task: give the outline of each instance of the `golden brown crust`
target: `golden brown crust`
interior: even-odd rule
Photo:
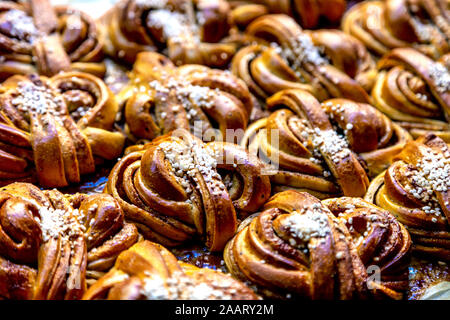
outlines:
[[[197,65],[185,65],[177,68],[165,57],[157,53],[146,52],[139,54],[133,68],[129,85],[122,90],[118,97],[119,102],[124,105],[124,112],[126,124],[132,140],[144,139],[151,140],[158,136],[180,128],[199,133],[206,139],[213,134],[220,133],[224,140],[229,131],[238,132],[246,129],[253,106],[252,97],[245,83],[228,72]]]
[[[76,71],[87,72],[102,77],[105,72],[105,67],[101,61],[103,57],[102,44],[99,39],[98,31],[95,21],[85,13],[67,6],[53,6],[46,0],[33,0],[25,4],[16,4],[4,1],[0,2],[0,19],[2,27],[0,31],[0,52],[2,56],[0,63],[0,81],[17,74],[28,74],[38,72],[43,75],[52,76],[61,71]]]
[[[442,59],[442,62],[434,61],[416,50],[409,48],[399,48],[391,51],[379,61],[380,72],[372,92],[373,101],[375,106],[410,132],[416,138],[426,133],[431,132],[443,138],[446,142],[450,142],[450,126],[448,122],[450,118],[450,78],[449,67],[445,62],[445,55]]]
[[[232,72],[246,82],[252,92],[261,98],[265,98],[283,89],[303,89],[313,94],[322,101],[333,97],[337,98],[342,97],[361,102],[369,102],[369,97],[364,89],[371,90],[376,73],[375,64],[371,57],[362,44],[356,39],[337,30],[304,31],[294,20],[287,16],[271,14],[258,18],[250,24],[246,31],[248,35],[265,40],[273,45],[267,46],[260,44],[245,47],[236,54],[232,61]]]
[[[411,138],[407,132],[391,122],[387,117],[369,105],[350,101],[345,99],[334,99],[326,101],[321,104],[310,94],[301,90],[285,90],[279,92],[267,100],[268,109],[274,111],[271,115],[252,124],[246,132],[241,144],[252,152],[260,152],[271,160],[275,173],[271,178],[275,191],[285,190],[291,188],[309,192],[320,198],[327,198],[341,194],[349,196],[364,196],[369,183],[368,176],[374,176],[389,166],[393,158]],[[369,166],[366,174],[365,165]]]
[[[263,211],[244,226],[241,230],[227,245],[224,252],[225,262],[231,273],[240,279],[248,280],[257,285],[266,296],[273,297],[290,298],[305,297],[311,299],[364,299],[372,297],[401,299],[403,291],[407,290],[407,269],[410,245],[410,238],[406,229],[387,212],[358,198],[344,198],[330,199],[322,202],[309,194],[290,190],[275,195],[266,204]],[[375,280],[371,275],[376,268],[379,278]]]
[[[449,198],[449,181],[448,177],[449,171],[450,151],[447,144],[437,136],[429,134],[408,143],[402,152],[397,156],[395,161],[386,172],[381,174],[373,180],[365,197],[368,201],[372,202],[389,211],[402,223],[406,226],[411,234],[414,243],[413,250],[423,255],[445,260],[449,260],[450,246],[450,231],[448,225],[450,215]]]
[[[124,144],[124,136],[120,133],[112,131],[118,106],[111,92],[101,80],[94,76],[78,72],[60,73],[52,78],[39,77],[35,75],[25,76],[16,75],[5,81],[0,88],[0,140],[2,163],[0,167],[0,180],[2,185],[16,181],[32,181],[37,179],[42,186],[53,187],[60,187],[79,182],[82,175],[94,172],[96,160],[114,159],[121,154]]]
[[[144,146],[131,148],[131,152],[119,161],[110,173],[106,191],[114,196],[122,207],[128,220],[135,222],[145,238],[170,246],[181,244],[193,238],[200,237],[204,239],[208,248],[213,251],[221,250],[236,230],[237,216],[236,211],[244,217],[259,208],[270,196],[270,184],[268,176],[260,175],[264,167],[257,158],[251,156],[237,145],[218,142],[205,144],[185,130],[180,129],[170,134],[162,136]],[[226,172],[224,176],[219,175],[218,170]]]
[[[134,63],[138,53],[145,51],[157,51],[166,50],[168,55],[177,65],[184,64],[200,64],[217,67],[223,67],[229,62],[236,49],[233,44],[220,43],[220,40],[227,36],[230,29],[228,16],[230,11],[229,4],[223,0],[208,1],[204,0],[189,1],[181,0],[158,1],[146,3],[141,1],[131,0],[123,0],[118,3],[100,19],[105,46],[106,53],[130,64]]]
[[[87,287],[86,280],[90,273],[102,274],[111,267],[119,253],[131,247],[138,239],[137,229],[133,225],[125,223],[123,212],[114,198],[108,195],[78,195],[66,196],[56,190],[42,191],[33,185],[25,183],[13,183],[1,189],[0,194],[1,215],[0,234],[0,297],[11,299],[80,299]],[[109,261],[108,265],[102,262]]]
[[[345,15],[342,22],[342,29],[347,33],[357,38],[376,54],[381,55],[388,53],[392,49],[402,47],[414,47],[430,57],[436,58],[448,53],[450,46],[450,18],[448,14],[448,2],[444,0],[388,0],[384,1],[364,1],[351,8]]]
[[[223,273],[209,269],[202,269],[184,263],[178,262],[171,252],[160,245],[147,241],[143,241],[136,244],[128,250],[120,254],[113,269],[92,286],[89,289],[83,297],[84,300],[97,300],[101,299],[118,300],[122,299],[131,300],[188,300],[192,299],[199,300],[257,300],[261,298],[242,283]]]
[[[346,0],[280,0],[276,1],[264,0],[246,0],[242,1],[238,0],[232,0],[230,4],[234,7],[232,14],[233,20],[238,26],[243,27],[247,25],[257,17],[270,13],[280,13],[288,15],[294,18],[302,27],[310,29],[318,26],[320,18],[324,18],[331,23],[338,23],[345,11],[346,7]]]

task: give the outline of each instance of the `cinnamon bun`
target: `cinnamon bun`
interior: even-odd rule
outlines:
[[[194,266],[179,262],[172,253],[160,245],[149,241],[144,241],[136,244],[128,250],[120,254],[113,269],[87,290],[83,300],[97,300],[101,299],[116,300],[256,300],[260,299],[253,291],[242,283],[223,273],[210,269],[202,269]]]
[[[239,279],[249,281],[256,285],[264,296],[281,298],[338,299],[342,300],[351,299],[386,298],[400,299],[408,286],[408,266],[411,240],[408,232],[390,213],[359,198],[339,198],[322,201],[307,193],[290,190],[275,195],[266,203],[262,212],[240,225],[240,231],[227,245],[224,252],[225,262],[231,273]]]
[[[416,138],[428,132],[433,133],[443,138],[446,142],[450,142],[450,66],[445,63],[445,56],[441,61],[434,61],[416,50],[409,48],[399,48],[391,51],[378,62],[380,71],[372,93],[374,105],[388,116],[410,132]]]
[[[203,140],[212,139],[212,135],[216,134],[225,138],[230,129],[237,134],[245,130],[253,109],[253,102],[252,97],[245,83],[228,72],[197,65],[186,65],[177,67],[167,58],[157,53],[146,52],[138,54],[131,76],[130,84],[124,88],[118,96],[119,103],[123,105],[127,132],[134,141],[141,139],[151,140],[158,136],[168,133],[173,130],[182,128],[201,135]]]
[[[220,40],[226,37],[230,31],[229,17],[230,7],[226,0],[171,0],[151,1],[121,0],[101,18],[102,32],[105,44],[105,53],[130,64],[134,63],[138,53],[144,51],[165,51],[175,64],[201,64],[214,67],[225,67],[232,57],[236,48],[233,44],[220,43]]]
[[[279,92],[267,100],[268,109],[273,111],[269,117],[261,119],[249,126],[241,143],[253,154],[259,153],[267,158],[275,172],[271,177],[274,192],[293,188],[309,192],[322,199],[340,195],[363,197],[366,192],[369,182],[369,177],[374,177],[390,165],[394,156],[401,151],[406,142],[411,139],[408,133],[370,105],[343,99],[331,99],[320,104],[312,95],[305,91],[292,89]]]
[[[77,72],[59,73],[51,78],[41,77],[34,75],[24,76],[18,75],[11,77],[0,86],[0,184],[4,185],[16,181],[38,181],[40,185],[47,187],[62,187],[79,182],[81,175],[94,173],[96,163],[117,158],[123,150],[125,139],[124,135],[114,131],[114,122],[118,107],[114,97],[101,79],[89,74]]]
[[[65,195],[56,190],[42,191],[34,185],[26,183],[14,183],[0,189],[0,297],[6,299],[80,299],[87,288],[87,282],[100,276],[111,268],[119,254],[133,245],[138,239],[138,233],[135,226],[124,222],[124,216],[120,207],[113,197],[104,194],[92,195]]]
[[[432,134],[428,134],[408,143],[402,152],[397,156],[395,161],[386,172],[381,174],[372,181],[365,199],[389,211],[402,223],[409,229],[413,242],[413,250],[418,254],[446,261],[450,260],[450,230],[449,226],[450,210],[450,201],[449,197],[450,191],[450,150],[447,144],[440,138]]]
[[[289,16],[272,14],[258,18],[249,25],[246,31],[247,35],[265,40],[272,45],[255,44],[243,48],[233,57],[231,69],[233,73],[244,80],[255,95],[263,99],[283,89],[303,89],[313,94],[321,101],[331,98],[346,98],[361,102],[369,102],[369,97],[366,91],[371,89],[376,75],[375,63],[363,45],[356,39],[338,30],[326,30],[308,31],[304,30]]]
[[[220,251],[235,233],[238,217],[245,217],[250,213],[254,212],[269,198],[271,189],[269,177],[264,175],[264,167],[257,157],[251,156],[242,148],[234,144],[221,142],[213,142],[206,144],[182,128],[142,146],[130,147],[129,151],[115,166],[110,174],[105,191],[110,194],[118,201],[125,213],[127,220],[136,224],[145,238],[168,246],[175,246],[196,238],[203,239],[210,251]]]
[[[387,0],[385,1],[364,1],[351,8],[345,15],[342,22],[342,29],[347,33],[359,39],[371,51],[380,56],[387,53],[392,49],[402,47],[412,47],[433,58],[437,58],[449,52],[450,48],[450,21],[448,0]]]
[[[65,6],[52,6],[48,0],[32,0],[25,3],[16,3],[0,1],[0,82],[15,74],[29,74],[38,72],[43,75],[52,76],[62,71],[76,71],[87,72],[102,77],[105,72],[105,67],[101,61],[103,57],[102,44],[99,38],[96,22],[86,14],[76,9]]]

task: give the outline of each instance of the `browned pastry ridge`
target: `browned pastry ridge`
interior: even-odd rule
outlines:
[[[246,129],[253,107],[252,97],[245,83],[228,72],[197,65],[186,65],[177,67],[167,58],[157,53],[146,52],[139,53],[130,76],[130,83],[118,95],[119,104],[123,105],[127,131],[130,135],[131,140],[142,139],[151,140],[156,137],[168,133],[173,130],[182,128],[202,135],[203,139],[211,141],[211,136],[216,134],[222,136],[220,140],[224,140],[231,130],[237,134]]]
[[[365,199],[389,211],[402,223],[408,228],[412,238],[414,252],[426,256],[450,262],[450,230],[449,226],[450,218],[450,150],[447,144],[440,138],[432,134],[428,134],[408,143],[402,152],[397,156],[395,161],[386,172],[381,174],[372,181]]]
[[[101,299],[118,300],[255,300],[260,299],[252,290],[230,276],[211,269],[202,269],[178,261],[172,253],[160,245],[149,241],[142,241],[120,254],[114,267],[90,288],[83,297],[84,300],[97,300]]]
[[[183,64],[201,64],[216,67],[222,67],[227,65],[235,51],[235,45],[231,44],[220,43],[221,39],[227,36],[230,29],[229,18],[230,6],[225,0],[161,0],[151,1],[121,0],[100,19],[105,46],[105,53],[130,64],[134,63],[137,53],[144,51],[166,51],[167,55],[178,65]]]
[[[38,181],[41,186],[50,187],[63,187],[80,181],[80,176],[95,172],[96,162],[116,159],[122,152],[125,140],[124,134],[112,131],[118,106],[113,95],[101,79],[89,74],[77,72],[59,73],[51,78],[41,77],[34,75],[24,76],[18,75],[11,77],[0,85],[0,186],[17,181]]]
[[[250,213],[255,212],[269,198],[271,189],[269,177],[262,174],[264,168],[262,163],[255,157],[250,156],[244,149],[234,144],[222,142],[213,142],[206,144],[182,128],[170,134],[162,136],[143,146],[131,147],[130,152],[117,163],[110,174],[106,188],[106,192],[114,196],[124,210],[127,221],[135,223],[145,238],[169,246],[179,245],[194,238],[202,238],[211,251],[220,251],[236,231],[238,215],[244,218]]]
[[[138,233],[135,226],[124,222],[124,216],[120,207],[113,197],[105,194],[89,195],[78,194],[72,195],[64,195],[56,190],[42,191],[34,185],[26,183],[14,183],[0,189],[0,298],[13,299],[80,299],[86,289],[88,279],[96,279],[112,267],[119,253],[131,247],[138,239]]]
[[[416,138],[428,132],[438,135],[448,143],[450,143],[450,64],[448,60],[449,55],[444,56],[440,61],[435,61],[411,48],[399,48],[391,51],[380,60],[378,66],[380,71],[375,85],[372,92],[373,102],[376,107],[407,130]]]
[[[302,27],[310,29],[318,26],[321,18],[325,18],[332,23],[338,23],[346,10],[346,0],[298,0],[294,1],[290,0],[279,0],[275,1],[271,0],[229,0],[233,8],[232,15],[233,21],[240,26],[245,26],[252,20],[268,13],[281,13],[286,14],[294,18]]]
[[[341,198],[329,199],[322,202],[308,193],[289,190],[275,195],[266,203],[262,212],[242,224],[239,232],[227,245],[224,252],[225,262],[231,273],[239,279],[249,281],[257,286],[263,295],[270,297],[288,298],[331,299],[345,300],[349,299],[388,298],[401,299],[403,292],[408,288],[408,269],[411,240],[407,231],[391,214],[359,198]]]
[[[351,8],[345,15],[342,22],[342,29],[347,33],[352,35],[362,41],[366,47],[378,55],[386,54],[392,49],[402,47],[413,47],[431,57],[436,58],[448,53],[450,49],[450,17],[448,0],[386,0],[384,1],[364,1]]]
[[[29,74],[38,72],[43,75],[52,76],[61,71],[77,71],[88,72],[101,77],[105,74],[105,67],[101,61],[103,57],[102,44],[99,39],[97,28],[94,20],[84,13],[71,7],[63,6],[52,6],[48,0],[32,0],[22,4],[0,1],[0,81],[17,74]]]
[[[345,98],[360,102],[369,102],[369,97],[366,91],[371,89],[377,73],[375,63],[366,49],[357,39],[338,30],[325,30],[309,31],[303,30],[290,16],[270,14],[259,18],[252,22],[246,30],[246,35],[265,40],[272,44],[268,46],[260,44],[250,45],[243,48],[233,57],[231,69],[234,74],[243,79],[254,94],[263,99],[283,89],[303,89],[313,94],[321,101],[331,98]]]
[[[369,182],[369,177],[374,177],[390,165],[394,156],[401,151],[406,142],[412,139],[408,133],[370,105],[343,99],[332,99],[321,103],[309,93],[298,89],[279,91],[267,100],[267,108],[273,112],[269,117],[258,120],[249,126],[241,143],[244,147],[248,148],[251,154],[258,154],[272,164],[273,172],[271,179],[274,192],[290,189],[309,192],[322,199],[340,195],[362,197],[366,192]]]

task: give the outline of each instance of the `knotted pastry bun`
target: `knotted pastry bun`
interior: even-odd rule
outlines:
[[[232,274],[239,279],[249,281],[257,286],[263,295],[270,297],[286,298],[335,299],[345,300],[349,299],[388,298],[401,299],[402,293],[408,286],[408,269],[410,245],[410,236],[404,227],[388,212],[358,198],[339,198],[322,201],[307,193],[290,190],[275,195],[266,203],[262,212],[242,224],[239,232],[227,245],[224,252],[225,263]]]
[[[402,223],[407,227],[412,237],[414,252],[450,262],[450,230],[449,226],[450,216],[450,150],[448,145],[440,138],[432,134],[428,134],[408,143],[402,152],[397,156],[395,161],[386,172],[381,174],[372,181],[365,199],[389,211]]]
[[[293,89],[279,92],[267,100],[267,108],[273,111],[269,117],[261,119],[249,126],[241,144],[249,150],[251,154],[261,153],[270,160],[274,173],[271,177],[274,192],[293,188],[309,192],[322,199],[340,195],[362,197],[366,192],[369,182],[369,177],[374,177],[390,165],[394,156],[401,151],[406,142],[411,139],[408,133],[370,105],[359,103],[344,99],[331,99],[320,104],[311,94],[303,90]]]
[[[29,74],[38,72],[43,75],[52,76],[61,71],[68,71],[72,70],[91,73],[100,77],[105,74],[105,66],[101,61],[103,57],[102,44],[99,39],[95,21],[86,14],[73,8],[65,6],[52,6],[48,0],[31,0],[26,3],[16,3],[0,1],[0,81],[17,74]]]
[[[24,76],[18,75],[11,77],[0,85],[0,184],[4,185],[16,181],[38,181],[43,187],[62,187],[79,182],[81,175],[94,173],[96,162],[115,159],[122,153],[125,139],[121,133],[113,132],[113,128],[118,106],[113,95],[101,79],[89,74],[77,72],[59,73],[51,78],[41,77],[34,75]]]
[[[211,269],[202,269],[178,261],[172,253],[160,245],[149,241],[142,241],[120,254],[113,269],[87,290],[83,300],[97,300],[101,299],[118,300],[255,300],[260,299],[252,290],[230,276]]]
[[[438,135],[448,143],[450,142],[450,65],[448,61],[448,55],[443,57],[440,61],[435,61],[411,48],[399,48],[391,51],[380,60],[378,65],[380,70],[377,80],[372,92],[373,101],[375,106],[410,132],[416,138],[428,132]]]
[[[127,220],[136,224],[145,238],[169,246],[179,245],[194,238],[203,238],[210,251],[220,251],[235,233],[238,215],[244,217],[258,209],[270,196],[270,179],[263,174],[264,166],[256,157],[251,156],[242,148],[231,143],[213,142],[206,144],[182,128],[170,134],[162,136],[143,146],[131,147],[125,156],[115,166],[110,174],[106,189],[120,204],[125,213]]]
[[[34,185],[26,183],[14,183],[0,189],[0,297],[8,299],[80,299],[87,287],[87,279],[93,279],[101,275],[112,267],[119,253],[131,247],[138,239],[138,233],[135,226],[124,222],[124,216],[120,207],[113,197],[104,194],[92,195],[64,195],[56,190],[42,191]]]
[[[267,46],[260,44],[251,45],[243,48],[235,55],[232,61],[232,72],[245,81],[252,92],[261,98],[265,98],[283,89],[303,89],[313,94],[321,101],[331,98],[346,98],[361,102],[369,102],[369,97],[366,91],[371,89],[376,75],[375,63],[363,45],[356,39],[338,30],[326,30],[308,31],[304,30],[289,16],[271,14],[258,18],[249,25],[246,31],[248,35],[268,41],[271,45]]]
[[[230,0],[231,3],[234,8],[232,13],[233,21],[238,25],[242,27],[248,24],[251,20],[268,13],[282,13],[293,17],[302,27],[310,29],[318,26],[321,18],[324,18],[333,24],[338,23],[346,10],[346,0],[296,0],[298,1],[284,0],[273,1],[267,0]]]
[[[121,0],[101,18],[102,32],[105,43],[105,49],[106,53],[130,64],[134,63],[138,53],[145,51],[160,51],[164,50],[176,65],[185,64],[199,64],[216,67],[222,67],[227,65],[235,51],[235,46],[231,44],[219,43],[221,39],[227,36],[230,28],[229,19],[230,6],[225,0],[171,0],[153,1]]]
[[[403,47],[413,47],[431,57],[436,58],[448,53],[450,49],[450,17],[448,11],[448,0],[387,0],[385,1],[364,1],[352,7],[345,15],[342,22],[342,29],[347,33],[359,39],[369,49],[379,56],[388,53],[391,49]]]
[[[119,102],[124,106],[124,113],[128,131],[132,140],[143,139],[151,140],[158,136],[168,133],[173,130],[181,128],[200,133],[205,137],[215,133],[220,133],[224,140],[228,130],[241,131],[246,129],[253,107],[252,97],[245,83],[228,72],[197,65],[186,65],[177,67],[167,58],[157,53],[146,52],[138,54],[131,76],[130,84],[122,90],[118,97]]]

